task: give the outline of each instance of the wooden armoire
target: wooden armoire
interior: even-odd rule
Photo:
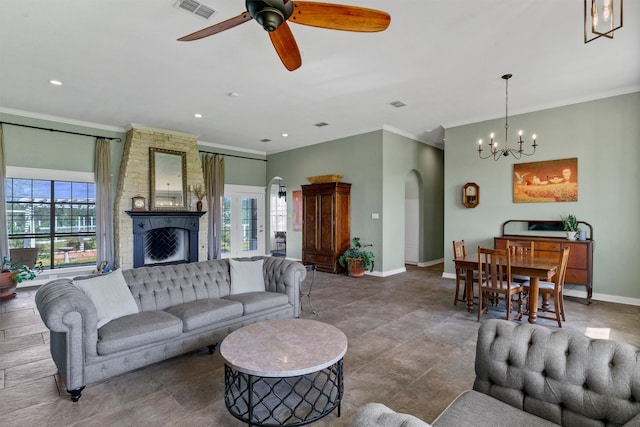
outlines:
[[[336,273],[344,270],[338,263],[338,259],[343,252],[350,247],[350,193],[351,183],[331,182],[318,184],[302,185],[303,201],[303,214],[302,259],[303,263],[315,263],[318,271]]]

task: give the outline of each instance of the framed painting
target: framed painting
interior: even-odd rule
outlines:
[[[537,162],[514,164],[513,183],[513,203],[564,202],[572,202],[578,200],[578,158],[563,159]]]
[[[293,200],[293,216],[292,231],[302,231],[302,211],[303,207],[302,190],[296,190],[292,192]]]

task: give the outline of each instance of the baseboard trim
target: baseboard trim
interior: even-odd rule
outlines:
[[[636,298],[620,296],[594,292],[592,295],[592,300],[630,305],[636,306],[640,306],[640,298]],[[575,297],[585,299],[587,298],[586,288],[580,286],[581,289],[572,289],[565,286],[564,291],[564,296]],[[443,272],[442,276],[443,278],[454,279],[456,278],[455,273],[451,273]],[[566,286],[572,286],[571,284]]]
[[[444,258],[440,258],[442,259],[438,259],[424,262],[418,262],[416,265],[419,267],[427,267],[439,264],[444,262]]]
[[[381,272],[375,271],[371,272],[367,272],[364,274],[376,277],[386,277],[406,272],[406,269],[407,268],[403,267],[398,269]]]
[[[636,298],[620,296],[594,292],[592,295],[592,300],[622,304],[636,306],[640,306],[640,298]],[[586,290],[574,289],[567,289],[565,286],[564,293],[565,296],[574,297],[585,299],[587,298],[587,294]]]

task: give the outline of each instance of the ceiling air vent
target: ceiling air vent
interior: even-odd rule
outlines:
[[[270,142],[271,140],[272,139],[264,138],[266,139],[261,139],[260,142],[267,143],[265,142]]]
[[[324,122],[321,122],[314,124],[314,126],[319,127],[323,127],[328,125],[328,123]]]
[[[401,101],[397,100],[395,101],[389,103],[389,104],[397,108],[403,107],[407,105]]]
[[[201,17],[205,19],[209,19],[210,18],[218,13],[218,11],[211,7],[197,1],[193,0],[178,0],[175,6],[177,8],[187,12]]]

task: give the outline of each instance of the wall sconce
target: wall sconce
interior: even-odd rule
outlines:
[[[615,30],[622,28],[623,24],[623,0],[584,0],[584,44],[601,37],[613,38],[613,34]]]

